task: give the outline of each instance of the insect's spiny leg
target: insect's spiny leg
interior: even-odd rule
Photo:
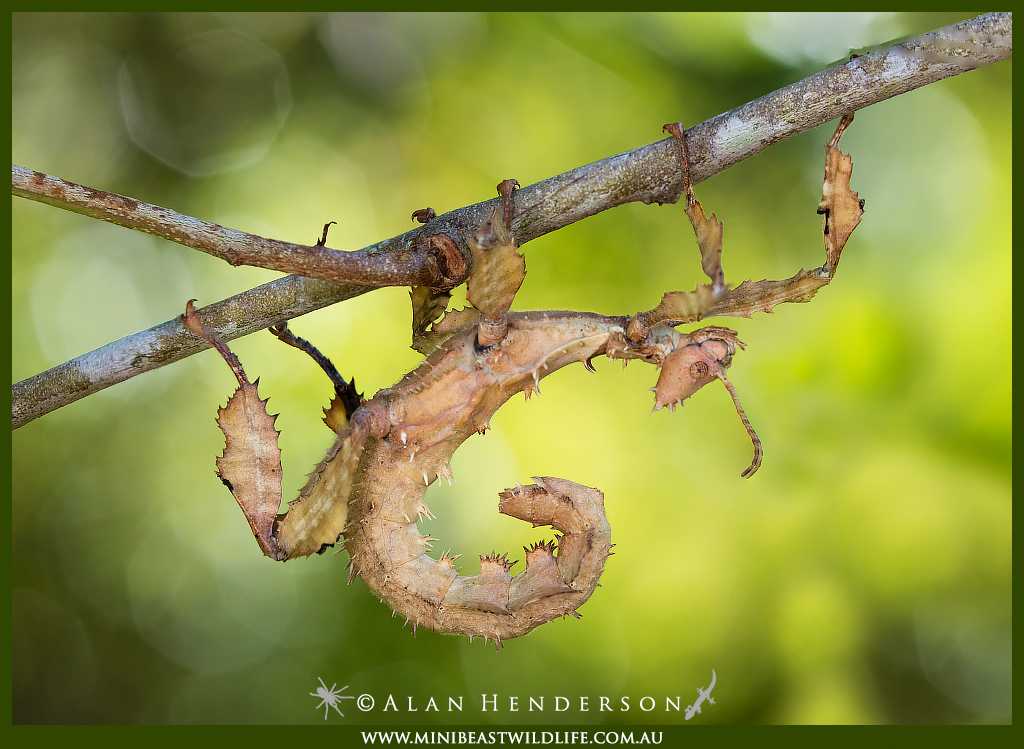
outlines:
[[[219,334],[209,328],[199,319],[194,306],[195,299],[187,301],[186,312],[180,318],[187,329],[195,335],[204,339],[217,350],[235,375],[241,387],[246,387],[248,381],[239,359],[230,349]]]
[[[308,341],[295,335],[290,331],[286,322],[282,322],[268,329],[283,342],[305,352],[320,366],[330,379],[340,400],[345,408],[346,418],[351,418],[352,414],[360,405],[362,401],[361,395],[357,392],[354,381],[346,382],[331,361]]]

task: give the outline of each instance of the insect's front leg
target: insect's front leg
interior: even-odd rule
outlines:
[[[851,188],[852,160],[838,148],[839,139],[853,120],[852,113],[842,118],[826,147],[825,175],[818,213],[824,215],[823,234],[827,261],[812,271],[801,270],[793,277],[779,281],[745,282],[734,288],[726,287],[721,262],[723,226],[714,214],[708,218],[693,193],[684,128],[678,122],[665,125],[675,142],[686,200],[685,211],[693,229],[700,249],[703,269],[712,284],[699,285],[691,292],[665,292],[659,305],[650,311],[637,313],[628,323],[624,341],[619,342],[624,354],[639,355],[663,368],[655,391],[655,411],[668,406],[671,410],[713,379],[721,380],[728,390],[743,424],[754,444],[754,459],[742,475],[751,476],[760,465],[762,456],[761,444],[742,408],[735,390],[725,375],[737,347],[744,347],[732,330],[710,326],[686,335],[670,331],[672,326],[716,316],[749,316],[756,311],[770,312],[776,305],[786,302],[807,302],[833,278],[842,250],[863,215],[864,202]]]

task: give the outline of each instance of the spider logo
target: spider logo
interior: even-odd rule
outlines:
[[[338,707],[338,699],[356,699],[352,696],[340,695],[349,686],[346,686],[339,690],[335,691],[336,683],[328,690],[321,677],[317,677],[321,685],[314,694],[309,692],[310,696],[320,697],[322,701],[317,707],[318,710],[320,706],[325,706],[325,721],[332,706],[343,718],[345,716]]]

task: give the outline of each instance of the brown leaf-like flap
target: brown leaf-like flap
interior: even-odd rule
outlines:
[[[425,333],[430,324],[443,315],[451,298],[451,294],[447,292],[435,292],[428,286],[416,286],[411,289],[410,294],[412,306],[412,324],[414,340]]]
[[[464,308],[460,310],[452,310],[448,312],[438,321],[432,326],[432,332],[438,333],[448,337],[460,330],[476,325],[479,321],[480,315],[477,310],[470,308]]]
[[[443,317],[432,325],[430,330],[414,338],[412,348],[427,357],[454,334],[469,327],[477,325],[480,319],[480,313],[474,308],[465,308],[461,310],[452,310],[445,313]]]
[[[842,119],[833,137],[826,146],[826,161],[823,185],[823,196],[818,208],[818,213],[824,214],[823,235],[826,252],[826,269],[832,277],[839,261],[841,253],[849,237],[860,222],[863,214],[863,202],[851,188],[850,183],[852,175],[852,158],[838,149],[838,141],[843,132],[853,119],[852,114]]]
[[[680,291],[666,292],[658,306],[650,313],[656,316],[659,322],[667,320],[677,321],[681,324],[698,320],[711,305],[713,300],[713,293],[711,287],[703,284],[698,284],[692,292],[684,292]]]
[[[685,127],[679,122],[665,124],[663,129],[670,133],[676,141],[680,168],[683,179],[683,187],[686,197],[686,206],[685,211],[692,225],[701,253],[702,268],[712,282],[712,289],[717,295],[725,289],[724,272],[721,265],[721,257],[723,241],[723,225],[714,214],[708,220],[700,203],[695,199],[690,173],[689,155],[687,150]]]
[[[298,498],[289,503],[289,510],[279,519],[276,540],[280,559],[288,559],[320,552],[327,546],[335,544],[342,533],[348,518],[348,502],[359,461],[368,435],[368,422],[359,416],[366,412],[360,411],[353,416],[346,431],[342,433],[310,475]]]
[[[324,409],[324,413],[323,422],[333,431],[339,434],[347,427],[349,420],[348,413],[343,399],[341,395],[335,393],[328,407]]]
[[[467,297],[471,304],[486,317],[492,319],[501,319],[509,309],[513,300],[525,277],[526,267],[524,256],[516,252],[517,246],[513,237],[505,235],[493,214],[480,233],[469,242],[474,255],[474,267],[467,284]]]
[[[723,243],[723,225],[714,213],[711,218],[707,218],[699,202],[694,200],[692,204],[688,203],[685,210],[694,230],[701,253],[701,261],[704,272],[712,280],[712,288],[717,291],[721,291],[725,287],[724,273],[721,263],[721,258]]]
[[[627,336],[632,340],[641,340],[649,328],[659,323],[668,321],[670,325],[686,324],[703,318],[714,303],[715,295],[710,285],[698,284],[692,292],[673,291],[665,293],[657,307],[647,312],[639,313],[630,321]]]
[[[226,443],[223,455],[216,460],[218,475],[229,489],[241,508],[264,554],[275,559],[279,558],[277,546],[272,536],[273,528],[280,504],[282,475],[281,452],[278,446],[278,433],[275,427],[276,416],[270,416],[266,409],[266,400],[260,399],[257,393],[258,382],[241,385],[218,415],[218,423],[225,435]]]
[[[736,288],[728,290],[708,308],[705,317],[729,316],[734,317],[751,317],[754,312],[771,312],[777,304],[789,302],[808,302],[820,288],[828,284],[830,277],[820,269],[809,271],[802,269],[790,279],[777,280],[745,281]]]

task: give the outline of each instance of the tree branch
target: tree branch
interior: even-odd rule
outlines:
[[[299,273],[250,290],[199,310],[202,321],[228,341],[385,285],[426,285],[448,289],[465,279],[472,257],[466,242],[501,201],[496,198],[449,212],[411,231],[351,253],[270,240],[212,224],[127,197],[99,191],[18,167],[12,167],[13,194],[153,234],[237,263]],[[781,141],[856,110],[965,71],[1006,59],[1012,55],[1012,13],[993,13],[977,17],[837,65],[689,129],[686,134],[693,183],[701,182]],[[684,188],[671,137],[550,178],[517,191],[512,229],[520,245],[609,208],[631,202],[674,203]],[[12,386],[12,424],[14,428],[118,382],[197,353],[209,345],[187,333],[178,318],[116,341]]]
[[[354,282],[375,287],[422,285],[448,290],[466,280],[467,266],[457,247],[450,242],[438,241],[424,228],[399,237],[401,246],[390,246],[383,252],[373,247],[351,253],[332,250],[320,244],[306,246],[261,237],[211,223],[129,197],[90,188],[17,166],[12,166],[12,194],[143,232],[199,250],[224,260],[233,266],[246,265],[343,283]]]

